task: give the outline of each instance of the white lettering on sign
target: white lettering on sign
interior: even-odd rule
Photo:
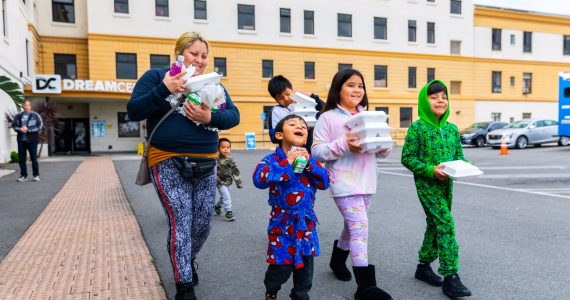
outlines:
[[[70,91],[85,91],[108,92],[131,93],[134,87],[134,83],[130,82],[122,82],[103,80],[81,80],[63,79],[62,86],[63,90]]]
[[[563,105],[562,104],[561,109],[570,109],[570,105]]]

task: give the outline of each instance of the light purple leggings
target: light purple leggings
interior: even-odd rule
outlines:
[[[368,266],[368,223],[367,212],[372,196],[371,194],[366,194],[362,195],[354,195],[343,197],[334,197],[335,202],[344,219],[344,226],[341,232],[338,244],[339,249],[350,250],[351,258],[354,266],[361,267]]]

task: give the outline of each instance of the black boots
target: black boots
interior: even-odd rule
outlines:
[[[462,283],[458,275],[452,275],[444,278],[442,289],[443,293],[450,298],[464,297],[471,296],[471,291],[466,287]]]
[[[176,284],[177,294],[176,292],[175,300],[195,300],[197,299],[194,291],[194,285],[191,283],[187,284]]]
[[[357,291],[355,294],[355,300],[391,300],[392,298],[388,293],[377,287],[375,275],[375,269],[374,265],[370,265],[366,267],[353,267],[354,274],[356,282],[358,286]]]
[[[346,266],[346,261],[349,255],[349,251],[338,248],[338,240],[334,240],[333,249],[331,257],[331,260],[329,265],[337,279],[344,281],[350,281],[352,276],[350,271]]]
[[[419,280],[423,281],[429,284],[430,285],[438,287],[442,286],[443,282],[442,278],[436,274],[435,274],[430,265],[430,264],[425,263],[421,263],[417,265],[417,269],[415,273],[415,278]]]
[[[195,287],[196,286],[199,284],[199,280],[198,275],[196,271],[197,267],[198,269],[198,264],[193,260],[191,261],[192,277],[192,283]]]

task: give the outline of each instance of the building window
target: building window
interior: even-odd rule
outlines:
[[[461,0],[451,0],[450,3],[450,13],[453,14],[460,14],[462,13]]]
[[[262,78],[272,78],[273,76],[273,60],[262,60]]]
[[[29,46],[29,42],[27,38],[25,41],[26,59],[26,73],[28,77],[30,74],[30,66],[29,55],[30,51]]]
[[[155,15],[161,17],[169,17],[169,4],[168,0],[155,0]]]
[[[238,29],[247,30],[255,30],[255,6],[251,5],[248,5],[238,4]]]
[[[523,52],[527,53],[531,53],[532,51],[532,32],[528,32],[527,31],[523,32]]]
[[[461,81],[451,81],[450,84],[450,94],[454,95],[458,95],[461,94]]]
[[[194,19],[205,20],[207,20],[207,2],[203,0],[194,0]]]
[[[428,83],[434,80],[435,80],[435,68],[427,68],[427,79]]]
[[[118,112],[118,137],[121,138],[125,138],[133,137],[137,138],[140,137],[140,122],[136,121],[131,121],[128,116],[129,115],[125,112]]]
[[[128,0],[114,0],[114,12],[117,13],[128,14],[129,12],[129,5]]]
[[[64,79],[77,79],[77,72],[76,55],[70,54],[54,54],[54,72],[59,75]]]
[[[510,43],[511,45],[515,45],[516,41],[516,37],[515,34],[511,34],[510,37]]]
[[[501,82],[502,72],[498,71],[493,71],[492,74],[492,93],[501,93]]]
[[[451,40],[450,43],[450,54],[453,55],[460,55],[461,53],[461,41],[457,41]]]
[[[425,2],[429,2],[433,3],[436,1],[434,0],[428,0]]]
[[[563,38],[563,54],[566,55],[570,55],[570,35],[564,35]]]
[[[407,128],[411,126],[412,120],[412,108],[410,107],[400,107],[400,128]]]
[[[3,36],[6,37],[7,35],[7,15],[6,0],[2,0],[2,18]]]
[[[415,67],[408,67],[408,88],[416,88],[417,86],[417,68]]]
[[[338,65],[338,71],[340,71],[344,69],[347,69],[352,68],[352,64],[340,63]]]
[[[291,10],[286,8],[280,8],[280,32],[285,33],[291,33]]]
[[[309,35],[314,35],[314,11],[309,11],[305,10],[304,13],[304,34]]]
[[[227,77],[227,62],[226,58],[216,57],[214,59],[214,71],[219,74],[223,76],[223,77]]]
[[[137,79],[137,59],[136,54],[132,53],[116,53],[116,79]]]
[[[510,78],[510,86],[513,87],[515,86],[515,78],[516,77],[512,76]]]
[[[166,68],[170,66],[170,56],[168,55],[163,55],[151,54],[150,57],[150,65],[151,69],[160,68]]]
[[[531,94],[532,90],[532,73],[523,73],[523,94]]]
[[[375,39],[386,40],[387,38],[387,18],[378,17],[374,17],[374,37]]]
[[[352,37],[352,15],[348,14],[341,14],[339,13],[337,18],[338,18],[337,22],[338,34],[339,37]]]
[[[501,50],[501,34],[502,30],[493,28],[492,31],[492,50]]]
[[[532,113],[528,112],[523,112],[522,115],[522,119],[531,119],[532,117]]]
[[[54,22],[75,23],[74,0],[52,0],[52,18]]]
[[[304,62],[304,67],[305,79],[307,79],[311,80],[315,79],[315,62]]]
[[[374,86],[377,87],[384,87],[384,88],[388,86],[387,83],[387,66],[379,65],[375,65],[374,68]]]
[[[432,44],[436,43],[435,42],[435,23],[431,22],[427,22],[427,43]]]
[[[497,112],[492,112],[491,115],[491,120],[497,122],[501,121],[501,113]]]
[[[263,121],[263,129],[268,130],[269,128],[269,124],[270,116],[274,107],[275,106],[263,106],[263,113],[265,114],[265,118]]]
[[[416,37],[417,25],[415,20],[408,20],[408,42],[416,42]]]

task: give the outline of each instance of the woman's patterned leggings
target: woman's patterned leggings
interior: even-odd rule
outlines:
[[[344,219],[344,226],[341,232],[338,244],[339,249],[350,250],[351,258],[354,266],[361,267],[368,266],[368,253],[367,249],[368,241],[368,224],[367,211],[373,195],[368,194],[363,195],[355,195],[344,197],[335,197],[334,199],[336,204]]]
[[[188,179],[184,178],[174,166],[172,160],[167,159],[150,168],[152,181],[164,208],[169,224],[169,232],[167,244],[176,284],[186,284],[192,282],[192,263],[209,235],[215,199],[216,173],[200,180]]]

